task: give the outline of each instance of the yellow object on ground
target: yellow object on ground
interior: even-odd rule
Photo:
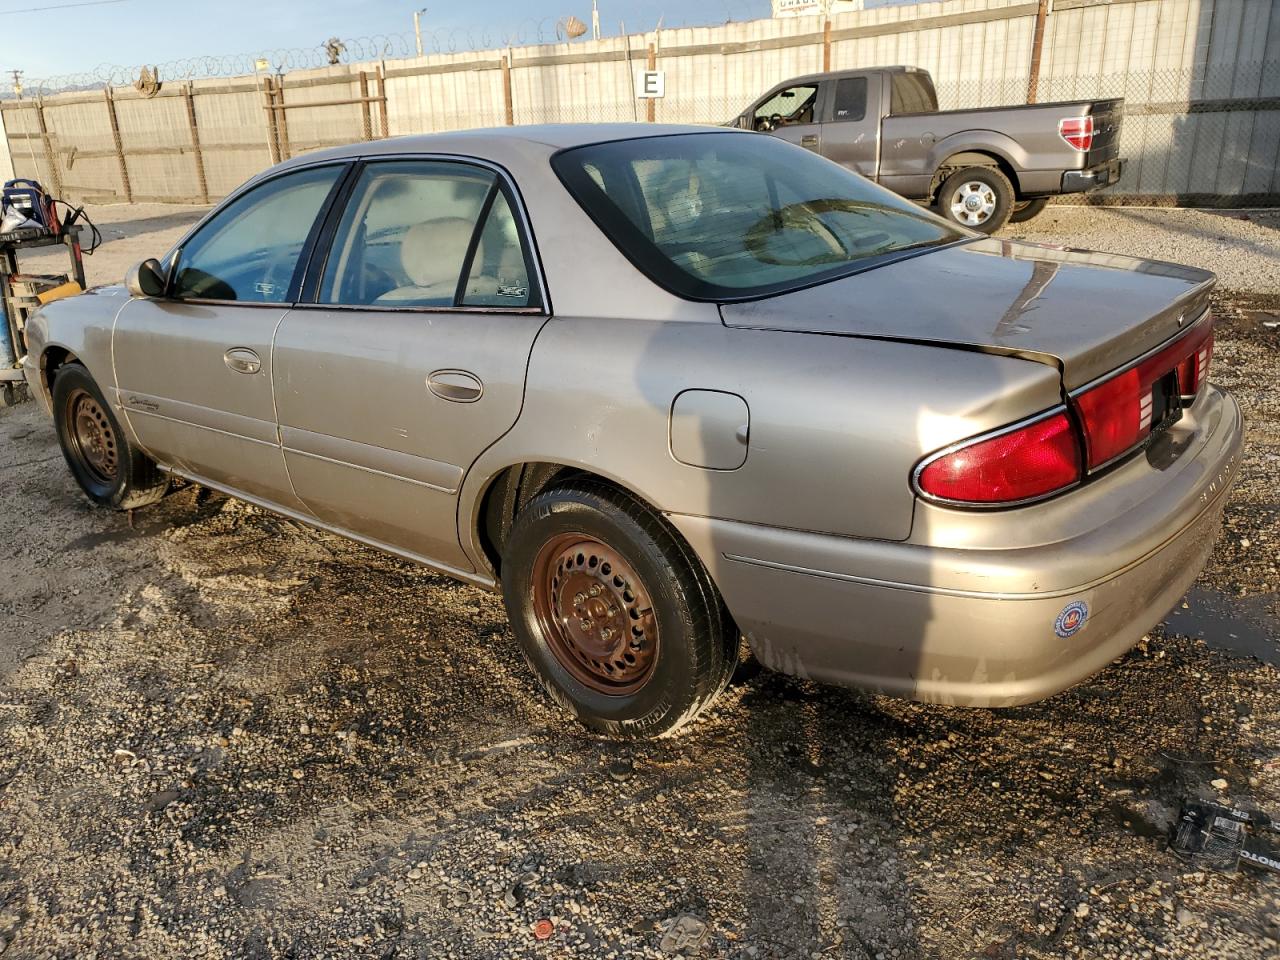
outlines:
[[[78,282],[72,280],[38,294],[37,298],[41,305],[60,299],[76,295],[82,292],[82,288]]]

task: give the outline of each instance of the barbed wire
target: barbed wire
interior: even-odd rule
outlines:
[[[266,61],[269,72],[309,69],[332,65],[331,48],[336,52],[338,64],[415,57],[419,54],[418,37],[412,32],[341,38],[335,47],[324,41],[308,47],[273,48],[252,52],[195,56],[162,62],[133,65],[101,64],[85,71],[22,80],[25,95],[38,95],[133,84],[144,67],[158,73],[160,81],[181,81],[250,75],[260,72],[259,63]],[[421,55],[445,55],[569,41],[563,21],[546,17],[538,19],[529,18],[505,29],[488,26],[422,30]],[[725,22],[752,18],[749,8],[745,10],[742,1],[725,0]],[[660,16],[651,22],[629,24],[629,33],[648,32],[658,27],[673,28],[683,26]],[[11,91],[0,91],[0,99],[12,96]]]

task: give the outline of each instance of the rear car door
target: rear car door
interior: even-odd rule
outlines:
[[[479,454],[514,424],[521,407],[528,356],[548,311],[518,193],[505,175],[480,163],[449,158],[370,160],[355,174],[344,206],[330,217],[300,303],[282,321],[275,337],[275,397],[285,461],[297,496],[320,521],[377,544],[455,570],[472,570],[458,539],[457,502],[463,475]]]
[[[869,107],[869,103],[879,103],[879,92],[872,98],[869,94],[871,84],[880,82],[879,76],[841,76],[830,82],[831,94],[821,133],[821,153],[826,157],[861,175],[872,178],[876,176],[880,150],[880,111]]]
[[[775,90],[758,103],[752,113],[752,125],[757,131],[765,132],[817,152],[821,150],[821,118],[825,91],[829,83],[814,80],[795,83]]]
[[[156,459],[194,477],[291,509],[300,509],[290,487],[278,441],[272,391],[272,336],[299,289],[304,256],[348,166],[334,163],[288,171],[249,188],[226,203],[182,244],[172,257],[165,297],[129,300],[118,315],[113,334],[113,356],[121,407],[140,442]]]

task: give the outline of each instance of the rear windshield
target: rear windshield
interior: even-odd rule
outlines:
[[[553,167],[568,189],[616,246],[641,270],[666,289],[689,299],[722,301],[759,297],[846,275],[912,250],[949,243],[969,236],[915,205],[810,152],[770,136],[725,133],[664,136],[610,142],[562,151],[552,159]]]

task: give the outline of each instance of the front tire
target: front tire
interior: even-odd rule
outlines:
[[[996,167],[973,166],[956,171],[944,181],[936,196],[934,208],[937,213],[955,223],[986,234],[996,233],[1008,221],[1015,202],[1015,192],[1008,178]]]
[[[64,457],[73,476],[91,500],[100,505],[122,510],[132,509],[158,502],[168,490],[168,479],[151,459],[130,444],[119,423],[96,383],[84,367],[73,363],[60,367],[54,380],[52,398],[56,431]]]
[[[512,626],[528,663],[551,697],[593,731],[620,738],[653,738],[671,733],[695,718],[720,694],[737,664],[738,634],[712,581],[696,557],[654,510],[633,495],[588,477],[551,488],[534,497],[515,520],[504,551],[502,570],[503,593]]]

